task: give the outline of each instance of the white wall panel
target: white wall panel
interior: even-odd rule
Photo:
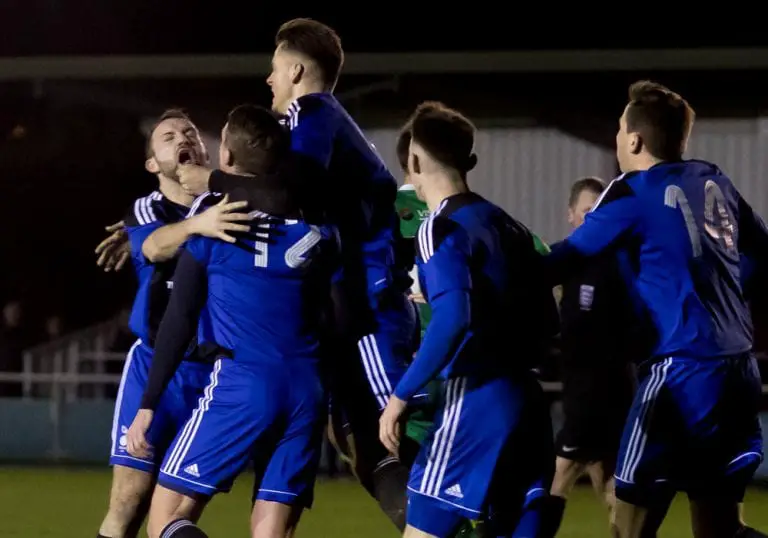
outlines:
[[[764,119],[745,119],[700,120],[695,123],[686,156],[711,161],[720,167],[732,180],[742,194],[762,217],[768,216],[768,133]]]
[[[615,174],[615,158],[613,152],[554,129],[541,128],[507,129],[483,129],[478,132],[475,150],[479,159],[478,167],[469,176],[470,185],[476,191],[501,206],[547,241],[555,241],[563,238],[569,232],[566,217],[567,198],[571,183],[582,176],[595,175],[610,181]],[[395,152],[396,130],[370,130],[367,134],[393,172],[398,176],[399,170]]]

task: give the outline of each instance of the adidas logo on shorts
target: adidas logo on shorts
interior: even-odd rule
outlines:
[[[197,464],[192,464],[182,469],[185,473],[195,477],[199,479],[200,475]]]
[[[456,484],[452,486],[445,490],[445,494],[448,495],[459,498],[463,498],[463,494],[461,488],[459,484]]]

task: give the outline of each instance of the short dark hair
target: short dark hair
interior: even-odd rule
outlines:
[[[324,84],[329,88],[333,88],[337,83],[344,60],[344,54],[339,36],[332,28],[320,22],[307,18],[296,18],[285,23],[279,28],[275,38],[275,47],[283,45],[287,48],[303,55],[315,62],[320,70]]]
[[[412,128],[413,118],[418,114],[422,114],[426,110],[432,107],[444,107],[440,102],[428,101],[421,104],[403,126],[399,134],[396,145],[396,151],[399,163],[404,172],[408,170],[408,159],[409,149],[412,138],[411,130]]]
[[[396,150],[398,161],[403,171],[408,171],[408,161],[409,149],[412,138],[410,128],[411,128],[410,123],[400,130],[396,145]]]
[[[418,143],[432,156],[444,165],[456,169],[463,175],[475,167],[477,159],[473,152],[474,140],[476,129],[473,123],[459,112],[439,102],[429,101],[419,105],[410,120],[412,140]]]
[[[606,187],[605,183],[602,179],[595,177],[585,177],[575,181],[571,187],[569,198],[569,207],[573,207],[577,203],[578,199],[582,192],[589,191],[599,195],[603,192]]]
[[[169,119],[178,119],[187,121],[194,124],[189,116],[183,108],[168,108],[159,117],[155,119],[146,134],[145,151],[146,157],[149,158],[154,155],[152,148],[152,135],[161,123]]]
[[[271,111],[263,107],[243,103],[229,112],[227,125],[225,142],[231,154],[235,165],[245,173],[258,175],[272,170],[289,149],[289,134],[280,123],[278,117]]]
[[[651,81],[644,80],[633,83],[629,88],[629,100],[625,117],[628,131],[638,133],[648,153],[660,160],[675,160],[680,158],[684,151],[686,142],[695,118],[695,112],[684,98],[662,85]]]

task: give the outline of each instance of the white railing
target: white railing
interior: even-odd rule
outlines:
[[[116,318],[78,332],[70,334],[60,339],[30,348],[24,352],[22,362],[22,373],[0,372],[0,381],[21,383],[23,398],[44,397],[61,397],[67,402],[75,401],[80,394],[80,386],[87,386],[92,393],[90,397],[105,398],[105,388],[110,384],[119,383],[119,375],[106,373],[106,365],[111,361],[123,361],[126,354],[107,351],[117,336],[122,323]]]
[[[64,338],[29,349],[23,354],[23,369],[22,373],[0,372],[0,382],[21,383],[23,398],[50,398],[59,402],[70,403],[82,397],[102,399],[106,397],[106,387],[119,385],[120,375],[116,373],[107,373],[109,363],[122,363],[127,353],[108,351],[120,329],[120,322],[114,319],[70,335]],[[562,389],[562,382],[541,382],[545,391],[558,394]],[[768,354],[758,354],[759,359],[768,361]],[[768,383],[763,388],[763,393],[768,395]],[[121,366],[113,371],[121,371]]]

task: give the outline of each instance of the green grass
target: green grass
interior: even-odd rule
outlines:
[[[109,470],[88,470],[73,468],[0,468],[0,538],[81,538],[95,536],[105,509],[110,477]],[[395,538],[397,534],[362,489],[350,480],[320,481],[317,487],[315,508],[305,516],[298,533],[301,538]],[[213,537],[247,537],[250,481],[244,474],[230,494],[215,498],[201,521],[201,526]],[[564,538],[608,538],[606,515],[588,488],[578,488],[569,503],[563,527],[558,536]],[[661,538],[683,538],[691,536],[688,523],[687,505],[684,498],[677,498],[660,533]],[[761,529],[768,529],[768,512],[760,509],[768,504],[768,490],[751,489],[746,497],[746,516],[751,525]]]

